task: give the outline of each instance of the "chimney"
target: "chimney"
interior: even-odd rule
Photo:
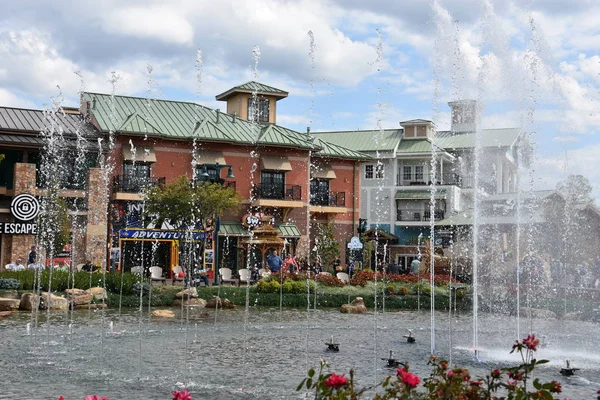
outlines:
[[[476,100],[458,100],[447,103],[451,108],[451,131],[454,133],[460,133],[475,132],[477,129],[477,125],[479,108]]]

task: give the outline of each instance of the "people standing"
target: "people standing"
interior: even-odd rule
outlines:
[[[24,265],[22,265],[22,259],[17,257],[16,262],[12,262],[6,266],[6,270],[17,271],[21,271],[25,269]]]
[[[277,251],[274,250],[267,258],[267,264],[269,268],[272,273],[276,273],[280,271],[283,264],[283,263],[282,259],[278,256]]]
[[[419,258],[415,258],[411,263],[411,273],[414,274],[418,274],[421,262],[420,261],[420,256]]]
[[[37,246],[33,245],[30,250],[27,254],[26,258],[28,267],[32,264],[36,264],[36,260],[37,256],[36,247]]]

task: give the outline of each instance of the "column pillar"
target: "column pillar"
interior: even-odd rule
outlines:
[[[107,254],[108,209],[107,205],[108,199],[108,186],[104,179],[103,170],[99,168],[89,168],[88,179],[87,203],[88,209],[87,224],[85,233],[86,245],[86,258],[91,260],[94,264],[98,264],[104,267],[106,266]]]
[[[13,182],[14,192],[14,196],[22,194],[30,194],[35,196],[37,194],[36,181],[36,165],[27,163],[16,163],[14,167],[14,178]],[[2,265],[6,264],[10,261],[9,258],[22,258],[25,265],[27,262],[26,257],[32,245],[35,245],[36,235],[12,235],[12,245],[10,250],[4,256],[4,260],[2,261]],[[8,235],[4,235],[5,239]]]

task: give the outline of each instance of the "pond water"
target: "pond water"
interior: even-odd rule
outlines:
[[[70,328],[67,313],[52,312],[48,326],[43,312],[40,326],[27,334],[28,313],[21,313],[0,321],[0,367],[4,372],[0,378],[0,399],[57,399],[62,394],[66,400],[80,399],[89,394],[98,394],[111,399],[168,399],[172,390],[187,388],[195,399],[283,399],[304,398],[305,394],[294,390],[306,374],[307,366],[317,368],[321,359],[329,360],[332,371],[343,373],[354,367],[360,384],[369,385],[396,371],[385,367],[384,359],[392,349],[396,359],[409,361],[411,370],[423,378],[431,372],[427,364],[430,348],[430,316],[428,312],[409,311],[361,315],[342,314],[335,310],[311,311],[309,320],[305,310],[253,309],[249,313],[246,325],[244,310],[220,310],[215,324],[214,311],[202,309],[191,313],[187,324],[180,309],[174,309],[177,319],[149,321],[146,313],[141,324],[136,310],[126,310],[119,316],[116,311],[106,310],[103,319],[100,311],[76,311]],[[543,380],[558,380],[563,386],[562,396],[576,399],[593,398],[600,387],[600,341],[597,323],[532,320],[533,331],[545,337],[537,358],[549,358],[551,362],[535,374]],[[505,316],[483,315],[479,317],[482,349],[479,361],[474,361],[469,349],[471,342],[471,315],[463,314],[452,318],[452,363],[468,367],[475,376],[482,376],[492,368],[512,365],[519,360],[508,352],[515,338],[516,320]],[[447,357],[450,340],[448,313],[439,313],[436,317],[437,334],[436,343],[442,357]],[[558,374],[566,359],[581,370],[573,377],[564,377]],[[339,353],[327,352],[325,344],[332,337],[341,344]],[[411,345],[401,336],[411,329],[418,340]],[[244,354],[245,336],[248,351]]]

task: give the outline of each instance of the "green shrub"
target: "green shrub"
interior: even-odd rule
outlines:
[[[0,278],[0,289],[11,290],[19,289],[20,285],[20,281],[16,279],[12,278]]]
[[[397,293],[397,290],[395,286],[393,285],[387,285],[385,289],[385,291],[387,294],[394,295]]]
[[[139,297],[141,292],[143,296],[148,296],[149,292],[151,288],[150,284],[146,282],[135,282],[137,283],[133,284],[132,290],[132,294]]]
[[[402,296],[406,296],[409,295],[410,291],[408,287],[404,286],[401,286],[399,290],[399,294]]]

